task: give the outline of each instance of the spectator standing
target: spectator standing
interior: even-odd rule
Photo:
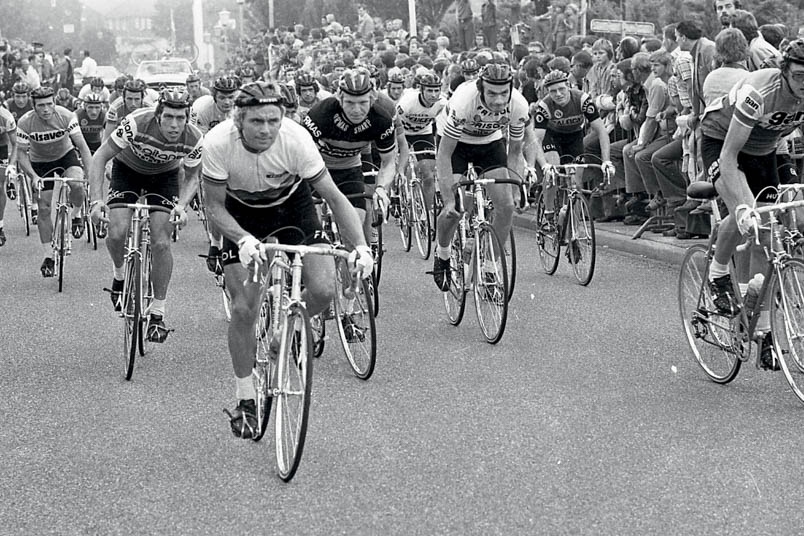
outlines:
[[[456,15],[458,26],[458,46],[463,50],[469,50],[474,46],[475,38],[475,33],[472,9],[469,0],[458,0]]]
[[[487,0],[482,6],[482,31],[485,41],[486,46],[491,46],[496,42],[497,36],[497,8],[493,0]]]
[[[358,22],[357,33],[364,39],[370,39],[373,35],[375,27],[373,18],[368,13],[365,6],[358,6]]]
[[[41,86],[41,80],[39,74],[36,69],[34,64],[37,58],[33,55],[31,55],[27,58],[21,60],[22,74],[23,80],[27,83],[31,90],[35,90]]]
[[[741,9],[737,9],[732,17],[732,27],[741,31],[745,37],[749,44],[748,55],[748,70],[753,71],[764,68],[778,65],[781,60],[781,53],[764,39],[763,35],[759,31],[759,27],[753,14]]]
[[[72,92],[75,86],[74,73],[73,61],[71,57],[72,49],[67,47],[64,51],[64,58],[63,58],[65,65],[63,69],[64,77],[59,79],[62,87],[66,87]]]
[[[85,80],[93,78],[96,76],[97,69],[97,65],[96,61],[92,58],[89,50],[84,50],[83,52],[84,58],[81,65],[82,75]]]

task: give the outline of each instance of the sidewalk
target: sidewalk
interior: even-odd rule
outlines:
[[[687,248],[694,244],[707,244],[708,240],[680,240],[648,232],[635,241],[631,237],[639,227],[633,226],[626,226],[620,222],[612,222],[608,223],[595,223],[596,244],[597,248],[606,248],[639,256],[673,265],[680,265]],[[514,213],[514,226],[531,230],[535,230],[532,213],[518,214]]]

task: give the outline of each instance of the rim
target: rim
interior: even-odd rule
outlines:
[[[589,210],[583,195],[579,193],[572,202],[572,235],[568,243],[571,260],[576,278],[581,285],[588,285],[591,281],[594,273],[595,261],[595,237],[594,224],[590,216]]]
[[[479,239],[476,244],[476,253],[474,257],[474,292],[475,304],[478,322],[486,340],[490,343],[495,343],[500,340],[504,332],[507,316],[507,272],[505,264],[505,256],[502,251],[502,247],[493,230],[489,226],[485,226],[478,231]]]

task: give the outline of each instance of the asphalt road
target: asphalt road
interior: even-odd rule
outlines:
[[[363,383],[352,375],[335,338],[328,340],[324,356],[315,362],[311,423],[302,464],[294,480],[286,485],[275,476],[272,440],[257,444],[233,438],[221,408],[234,406],[234,382],[225,342],[226,324],[213,281],[196,254],[204,248],[199,224],[194,220],[175,248],[175,271],[165,320],[177,331],[150,356],[138,360],[132,382],[122,380],[120,328],[105,292],[112,272],[106,253],[76,242],[68,262],[64,293],[39,274],[42,253],[37,239],[22,237],[19,217],[10,209],[5,217],[9,242],[0,251],[0,401],[0,534],[736,534],[788,534],[800,532],[804,519],[800,501],[804,456],[797,427],[804,421],[804,408],[787,390],[782,375],[745,367],[734,383],[724,387],[707,381],[688,351],[676,312],[676,268],[603,250],[590,288],[578,287],[564,261],[552,278],[537,270],[534,252],[525,250],[533,235],[520,233],[520,275],[506,334],[497,347],[482,342],[472,308],[457,329],[446,322],[440,295],[424,272],[432,265],[401,251],[397,235],[390,240],[381,290],[380,355],[374,377]]]

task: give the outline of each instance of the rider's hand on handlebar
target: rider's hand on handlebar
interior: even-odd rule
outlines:
[[[179,204],[176,204],[171,211],[170,216],[170,221],[175,223],[181,230],[187,223],[188,219],[185,207]]]
[[[383,222],[387,221],[388,216],[388,212],[390,204],[390,199],[384,187],[379,184],[375,189],[373,196],[373,199],[375,210],[378,210],[382,215]]]
[[[12,164],[11,164],[6,167],[5,175],[7,179],[11,179],[16,177],[18,173],[17,170],[16,166]]]
[[[247,235],[238,241],[239,255],[239,259],[242,265],[247,268],[253,263],[260,263],[265,262],[267,258],[260,247],[261,242],[252,235]]]
[[[368,246],[363,245],[361,246],[357,246],[355,250],[351,252],[348,261],[349,266],[353,268],[353,272],[362,279],[366,279],[372,275],[374,266],[374,261],[371,250]]]
[[[759,215],[752,208],[742,203],[735,208],[735,217],[739,232],[743,235],[753,233],[758,226],[761,220]]]
[[[601,167],[605,178],[610,179],[613,177],[616,171],[615,167],[612,162],[607,160],[602,163]]]
[[[100,223],[108,224],[109,220],[107,213],[108,213],[106,204],[101,201],[96,201],[91,204],[90,209],[90,217],[94,225],[98,227]]]

